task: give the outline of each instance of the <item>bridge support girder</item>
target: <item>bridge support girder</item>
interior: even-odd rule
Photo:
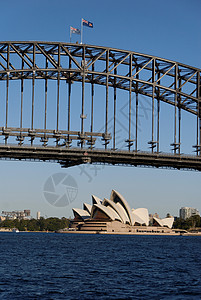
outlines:
[[[107,150],[119,152],[119,148],[127,149],[130,154],[142,152],[141,145],[149,144],[151,155],[156,155],[163,151],[161,143],[164,138],[163,127],[163,108],[160,108],[164,103],[172,107],[171,116],[165,129],[171,131],[172,140],[168,141],[168,147],[171,145],[176,162],[183,149],[183,140],[181,136],[183,121],[181,117],[183,111],[193,114],[197,122],[195,149],[197,156],[201,156],[201,88],[200,69],[166,59],[125,50],[90,45],[53,42],[0,42],[0,79],[2,83],[2,107],[6,107],[2,113],[0,121],[0,135],[5,146],[14,141],[22,149],[24,145],[30,145],[34,148],[38,141],[45,149],[52,144],[57,148],[66,150],[76,145],[78,149],[85,150],[88,146],[90,150],[95,150],[98,141],[101,148],[105,150],[107,155]],[[140,106],[145,100],[139,96],[150,98],[149,125],[142,126],[142,117],[140,113]],[[86,161],[72,158],[66,161],[66,167],[75,164],[86,163]],[[122,137],[123,147],[118,145],[119,125],[125,130]],[[19,81],[19,94],[11,92],[13,81]],[[95,93],[96,86],[103,87],[103,92],[96,101]],[[80,93],[73,98],[75,84],[80,87]],[[44,83],[44,87],[40,88],[40,98],[37,89],[39,81]],[[147,130],[149,137],[141,144],[141,139]],[[123,103],[126,103],[126,114],[121,113]],[[127,159],[124,154],[125,163],[133,165]],[[98,162],[91,157],[89,163]],[[109,97],[112,89],[115,97]],[[19,107],[13,107],[17,102],[19,98]],[[54,83],[55,93],[50,88]],[[125,98],[120,92],[125,91]],[[110,163],[109,156],[105,162]],[[116,164],[113,159],[110,164]],[[29,91],[26,90],[29,82]],[[134,164],[138,164],[136,158]],[[23,149],[22,153],[26,156]]]

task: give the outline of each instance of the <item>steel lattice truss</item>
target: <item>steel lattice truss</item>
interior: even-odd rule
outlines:
[[[151,153],[159,157],[160,153],[159,133],[160,101],[174,106],[174,140],[172,145],[175,157],[180,154],[181,136],[180,132],[181,122],[181,111],[184,110],[194,115],[197,120],[197,140],[194,146],[197,154],[196,160],[199,161],[201,150],[201,108],[200,69],[185,65],[177,62],[139,53],[104,47],[76,44],[45,42],[0,42],[0,81],[6,81],[6,103],[5,122],[0,131],[0,135],[5,137],[5,147],[8,147],[8,139],[12,136],[16,137],[22,152],[24,138],[30,137],[32,148],[35,138],[41,138],[42,146],[47,147],[49,138],[56,139],[56,146],[66,147],[65,152],[70,147],[72,140],[79,140],[81,154],[86,153],[83,148],[88,144],[91,152],[96,153],[93,149],[97,138],[101,138],[104,142],[106,154],[110,145],[110,153],[115,152],[116,161],[118,152],[116,148],[115,135],[116,113],[115,109],[116,101],[116,89],[128,90],[129,100],[128,125],[128,134],[125,138],[129,152],[134,149],[136,158],[138,151],[138,94],[149,96],[152,100],[152,135],[150,143]],[[19,127],[9,127],[8,121],[9,109],[9,83],[14,80],[20,81],[21,87],[21,118]],[[103,132],[95,132],[93,112],[94,90],[95,85],[105,86],[105,115]],[[45,97],[44,128],[34,128],[35,80],[44,80]],[[73,82],[81,82],[81,94],[82,100],[80,125],[77,131],[71,131],[71,86]],[[46,127],[47,109],[47,92],[49,80],[57,80],[57,95],[56,126],[51,130]],[[23,92],[24,82],[28,78],[32,83],[32,97],[30,128],[23,128]],[[60,81],[65,81],[69,88],[68,97],[68,121],[67,128],[59,128],[60,92]],[[85,131],[85,84],[91,84],[91,116],[90,131]],[[109,132],[108,127],[109,111],[108,113],[109,88],[114,90],[113,133]],[[131,128],[132,117],[131,110],[132,94],[136,95],[135,135],[135,139],[132,139]],[[54,158],[64,165],[75,164],[76,158],[71,163],[69,158],[62,159]],[[89,162],[106,162],[115,164],[115,160],[109,162],[105,157],[103,161],[90,157]],[[155,164],[144,162],[134,162],[138,165]],[[5,154],[5,150],[0,156],[13,157]],[[46,160],[44,155],[38,159]],[[136,164],[126,161],[125,164]],[[116,163],[124,164],[123,160]],[[82,158],[78,163],[84,162]],[[163,166],[160,162],[157,166]],[[186,168],[191,166],[180,166]],[[163,165],[168,166],[168,163]]]

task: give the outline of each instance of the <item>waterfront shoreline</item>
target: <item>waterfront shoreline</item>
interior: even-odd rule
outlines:
[[[200,236],[201,238],[201,232],[199,233],[195,233],[187,232],[183,233],[177,232],[164,233],[148,232],[113,232],[95,231],[74,231],[68,230],[70,231],[62,231],[58,232],[50,231],[19,231],[19,233],[48,233],[67,234],[92,234],[113,235],[133,235],[156,236]],[[0,233],[15,233],[11,230],[0,230]]]
[[[64,231],[58,233],[73,234],[95,234],[112,235],[134,235],[157,236],[201,236],[201,233],[182,233],[178,232],[164,233],[160,233],[142,232],[112,232],[88,231]]]

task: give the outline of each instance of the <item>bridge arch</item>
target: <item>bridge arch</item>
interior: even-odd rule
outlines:
[[[27,42],[0,42],[0,81],[2,120],[0,120],[0,134],[4,139],[5,146],[9,146],[9,141],[17,140],[19,149],[23,149],[26,141],[30,141],[31,148],[35,146],[37,139],[41,147],[47,149],[48,145],[53,146],[55,141],[57,148],[61,149],[65,148],[71,150],[70,146],[78,145],[83,157],[79,163],[94,161],[85,150],[95,153],[96,141],[101,140],[106,152],[110,150],[113,156],[122,152],[117,148],[116,138],[118,117],[117,110],[117,91],[127,91],[127,116],[126,133],[124,137],[124,142],[128,149],[127,154],[138,155],[139,125],[139,95],[151,98],[151,123],[150,127],[151,135],[148,143],[151,149],[151,155],[160,155],[160,106],[162,102],[168,104],[174,108],[174,117],[173,140],[171,144],[174,155],[181,155],[181,112],[185,111],[193,115],[196,123],[195,141],[194,146],[198,161],[201,153],[201,140],[200,69],[162,58],[130,51],[98,46],[52,42]],[[94,130],[96,120],[94,116],[95,94],[95,86],[104,86],[104,96],[102,101],[104,105],[101,131]],[[48,94],[51,81],[55,82],[54,91],[56,102],[54,108],[55,125],[51,128],[47,127],[48,113]],[[79,121],[79,126],[72,131],[72,120],[75,116],[73,110],[72,87],[75,82],[80,86],[79,90],[80,104],[77,110],[76,116]],[[18,82],[18,91],[20,95],[20,103],[15,104],[15,94],[17,90],[15,85],[15,91],[10,88],[14,81]],[[15,110],[18,110],[18,126],[10,126],[10,120],[15,117]],[[66,106],[64,107],[61,100],[64,96],[63,88],[66,85]],[[36,88],[40,80],[44,83],[40,87],[40,96]],[[29,108],[25,109],[26,104],[25,98],[29,97]],[[61,118],[62,114],[65,115],[65,125]],[[110,93],[111,88],[113,90],[112,103]],[[25,91],[28,85],[29,81],[29,93]],[[57,160],[65,165],[65,160]],[[28,126],[24,126],[25,118],[27,122]],[[124,164],[129,164],[128,157]],[[112,118],[112,124],[111,129],[109,123]],[[121,159],[116,163],[123,163]],[[38,108],[36,99],[40,98],[38,102]],[[106,162],[105,157],[101,162]],[[136,165],[140,164],[135,160]],[[90,92],[86,90],[90,87]],[[12,110],[13,114],[9,115]]]

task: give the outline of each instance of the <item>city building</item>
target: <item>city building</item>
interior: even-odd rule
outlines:
[[[17,211],[12,211],[10,212],[6,211],[2,211],[2,214],[5,219],[8,219],[12,220],[17,219],[21,220],[25,219],[29,219],[30,215],[30,210],[19,211],[15,210]]]
[[[159,217],[158,213],[153,213],[155,214],[149,214],[149,225],[153,225],[154,221],[154,217],[155,218],[159,219]]]
[[[188,207],[181,207],[180,211],[179,212],[180,218],[186,220],[186,219],[192,217],[190,216],[200,215],[198,210],[196,208]]]
[[[114,232],[127,233],[172,233],[171,229],[175,218],[170,218],[160,219],[153,216],[153,226],[149,226],[149,217],[148,210],[144,208],[131,209],[127,201],[121,194],[114,190],[112,190],[111,194],[110,199],[104,198],[106,199],[102,200],[92,194],[92,205],[85,203],[83,205],[83,209],[77,208],[73,208],[74,218],[71,222],[71,228],[77,231],[105,232],[110,233]]]
[[[40,211],[38,211],[36,217],[38,221],[40,218]]]

